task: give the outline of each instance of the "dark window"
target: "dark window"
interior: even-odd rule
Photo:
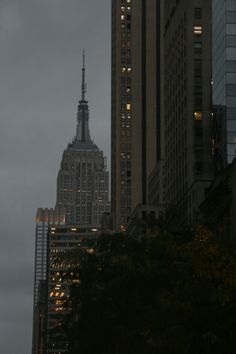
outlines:
[[[194,129],[195,137],[201,137],[203,133],[203,129],[201,123],[202,122],[198,122],[198,124],[196,124]]]
[[[236,11],[228,11],[230,12],[226,12],[226,22],[229,23],[235,23],[236,21]]]
[[[194,53],[197,54],[201,54],[202,52],[202,43],[200,42],[194,42]]]
[[[236,61],[227,61],[226,64],[226,71],[228,72],[232,72],[230,73],[235,72],[236,72]]]
[[[234,84],[227,84],[226,87],[226,94],[229,96],[236,96],[236,85]]]
[[[203,163],[201,162],[195,162],[194,167],[195,173],[197,174],[201,174],[203,167]]]
[[[196,111],[201,111],[202,109],[202,94],[200,93],[196,94],[194,96],[194,106]]]
[[[231,119],[235,120],[236,123],[236,108],[228,108],[227,111],[227,118],[230,119]]]
[[[227,135],[228,135],[227,140],[228,143],[235,144],[236,142],[236,132],[228,132]]]
[[[197,19],[201,19],[202,17],[202,9],[200,8],[194,8],[194,18]]]
[[[227,130],[230,131],[236,131],[236,120],[227,120]]]
[[[195,59],[194,62],[194,76],[197,77],[201,77],[202,73],[202,60],[200,59]]]
[[[226,38],[226,46],[231,47],[235,47],[236,45],[236,35],[227,35]]]

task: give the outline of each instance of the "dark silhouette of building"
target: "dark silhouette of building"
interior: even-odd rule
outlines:
[[[199,206],[204,198],[206,189],[209,185],[213,176],[212,145],[212,101],[211,96],[212,90],[211,86],[212,60],[211,40],[212,36],[211,19],[211,0],[200,0],[196,1],[182,0],[177,1],[165,0],[165,33],[164,38],[165,70],[165,201],[168,206],[177,206],[181,213],[184,222],[191,223],[199,218]]]
[[[112,110],[111,133],[111,196],[113,227],[117,230],[125,230],[129,219],[134,209],[140,203],[144,205],[148,203],[148,177],[161,157],[161,132],[160,128],[161,120],[161,99],[160,95],[161,89],[160,71],[161,59],[160,49],[161,45],[160,34],[161,2],[154,0],[138,0],[134,1],[112,0]]]

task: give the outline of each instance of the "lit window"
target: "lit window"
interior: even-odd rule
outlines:
[[[201,121],[202,119],[202,112],[198,111],[199,112],[194,112],[194,117],[196,121]]]
[[[129,72],[131,72],[131,67],[128,67],[127,70]]]
[[[203,29],[202,31],[202,26],[201,25],[197,25],[195,26],[194,27],[194,34],[197,35],[202,35]]]
[[[121,19],[122,21],[125,20],[125,15],[121,15]]]
[[[123,74],[126,70],[125,66],[124,68],[123,66],[121,70],[122,72]]]
[[[126,230],[125,226],[123,225],[121,225],[121,232],[125,232]]]
[[[125,7],[123,5],[121,8],[122,13],[123,12],[125,11]]]
[[[131,110],[131,104],[129,103],[127,103],[126,108],[127,110]]]

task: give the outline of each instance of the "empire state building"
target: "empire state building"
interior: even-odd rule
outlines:
[[[88,102],[86,98],[85,65],[85,56],[83,53],[82,83],[81,90],[81,100],[79,101],[77,117],[77,127],[76,134],[72,142],[68,144],[67,149],[64,151],[57,179],[57,195],[56,210],[64,209],[66,214],[65,217],[66,224],[70,225],[89,226],[100,226],[103,213],[109,211],[109,195],[108,191],[109,185],[109,175],[106,169],[106,159],[101,151],[91,138],[89,128],[89,111]]]

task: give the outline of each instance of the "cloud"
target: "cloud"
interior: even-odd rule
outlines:
[[[12,4],[7,4],[1,8],[0,17],[0,27],[2,31],[13,32],[17,31],[20,28],[21,24],[21,19],[17,7]]]

